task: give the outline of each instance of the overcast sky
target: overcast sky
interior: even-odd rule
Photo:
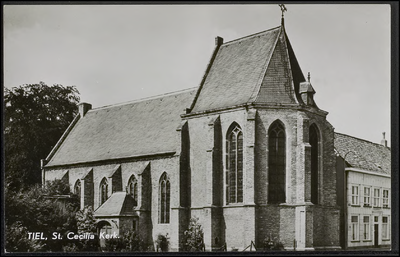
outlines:
[[[94,108],[133,100],[198,86],[201,80],[214,48],[214,37],[223,37],[225,42],[279,26],[282,12],[277,4],[238,5],[67,5],[4,5],[4,85],[9,88],[42,81],[49,85],[61,84],[65,86],[75,85],[80,92],[81,101],[91,103]],[[315,100],[320,108],[329,112],[327,119],[335,127],[335,131],[379,143],[385,131],[390,146],[390,6],[382,4],[366,5],[286,4],[285,27],[304,75],[311,71],[311,83],[316,91]]]

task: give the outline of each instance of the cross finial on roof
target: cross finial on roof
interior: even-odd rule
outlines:
[[[287,9],[284,4],[279,4],[280,9],[281,7],[282,15],[282,19],[284,16],[284,12],[288,10]]]
[[[280,9],[281,7],[282,16],[281,21],[283,27],[284,24],[284,12],[288,10],[287,9],[284,4],[279,4]]]

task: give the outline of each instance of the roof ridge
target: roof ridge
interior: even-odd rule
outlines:
[[[239,41],[253,37],[254,37],[260,34],[273,30],[280,28],[282,26],[277,26],[279,27],[276,27],[263,31],[252,34],[239,38],[229,41],[226,42],[222,44],[222,46],[227,45],[228,45],[237,41]]]
[[[335,132],[333,133],[349,137],[362,141],[376,145],[384,147],[382,144],[373,142],[368,140],[359,138],[345,134],[343,133]]]
[[[188,88],[176,91],[166,93],[152,96],[141,98],[125,102],[123,102],[115,104],[107,105],[99,107],[94,108],[88,111],[89,112],[99,110],[116,107],[130,104],[144,102],[144,101],[153,100],[159,99],[159,98],[171,96],[180,94],[181,93],[190,92],[188,91],[193,91],[198,87],[190,87],[192,88]]]

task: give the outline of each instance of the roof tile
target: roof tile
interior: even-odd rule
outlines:
[[[134,213],[134,200],[130,195],[125,192],[116,192],[111,195],[111,197],[107,199],[107,201],[103,204],[94,212],[94,216],[112,216],[129,215],[133,215]]]
[[[338,133],[335,133],[335,149],[342,158],[352,167],[387,175],[391,175],[391,149],[382,145],[374,143],[347,135]]]
[[[190,105],[195,93],[195,88],[183,91],[155,97],[150,99],[144,99],[128,103],[95,109],[88,111],[84,117],[77,122],[65,140],[46,166],[63,165],[128,157],[153,154],[165,152],[174,151],[179,147],[176,137],[176,129],[179,125],[181,121],[180,115]]]
[[[250,99],[258,84],[260,84],[267,64],[271,56],[278,37],[281,31],[281,27],[277,27],[248,37],[224,43],[219,49],[216,57],[202,87],[197,100],[193,108],[192,112],[199,112],[208,110],[234,106],[247,103]]]

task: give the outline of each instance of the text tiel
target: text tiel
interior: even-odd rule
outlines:
[[[95,235],[91,233],[84,233],[76,234],[73,232],[69,232],[64,236],[69,240],[78,240],[91,239],[95,239]],[[43,232],[28,232],[28,239],[33,240],[48,240],[48,239],[44,234]],[[62,240],[64,237],[61,233],[57,232],[53,232],[52,235],[51,240]],[[104,233],[99,237],[107,239],[111,238],[117,238],[117,235],[105,235]]]

